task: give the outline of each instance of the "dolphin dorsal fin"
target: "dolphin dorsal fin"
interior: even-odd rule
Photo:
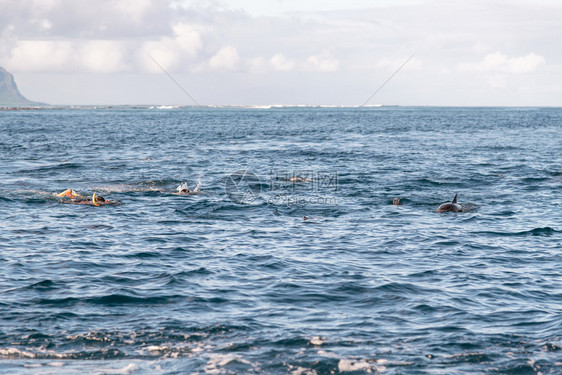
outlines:
[[[455,195],[452,201],[452,204],[456,204],[457,202],[457,195],[459,194],[455,194]]]

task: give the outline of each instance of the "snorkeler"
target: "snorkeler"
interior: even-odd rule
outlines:
[[[188,187],[187,183],[183,182],[185,183],[181,183],[177,188],[177,194],[189,194],[191,193]]]
[[[54,194],[55,197],[63,198],[60,203],[98,206],[108,204],[120,204],[120,202],[107,200],[100,196],[94,193],[91,198],[81,195],[77,193],[73,189],[68,189],[58,194]]]
[[[177,188],[177,192],[176,192],[172,194],[179,195],[195,195],[200,193],[199,189],[201,181],[199,180],[196,186],[193,190],[189,190],[188,185],[186,182],[181,183]]]
[[[84,198],[84,196],[82,196],[74,191],[73,189],[68,189],[58,194],[56,194],[54,195],[58,197],[75,198]]]

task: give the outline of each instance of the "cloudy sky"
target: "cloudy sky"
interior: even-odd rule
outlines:
[[[261,105],[268,104],[307,104],[360,105],[410,56],[415,56],[368,104],[429,105],[465,105],[562,106],[562,50],[559,39],[562,35],[562,0],[556,0],[345,0],[213,0],[0,0],[0,65],[14,74],[20,90],[28,99],[57,104],[194,104],[159,68],[150,57],[154,59],[201,104]]]

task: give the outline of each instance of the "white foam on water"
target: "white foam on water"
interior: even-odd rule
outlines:
[[[360,359],[342,358],[334,353],[322,350],[318,350],[317,354],[325,357],[339,359],[338,366],[338,372],[350,372],[361,371],[369,373],[378,372],[382,372],[386,370],[386,367],[381,365],[389,362],[385,359],[370,360]]]
[[[313,369],[309,369],[301,367],[289,365],[289,370],[291,375],[317,375],[317,372]]]
[[[205,373],[214,374],[219,374],[226,373],[226,370],[221,368],[234,361],[249,365],[253,365],[248,361],[244,360],[240,355],[228,354],[211,354],[211,355],[204,369]]]
[[[377,372],[381,372],[386,370],[386,366],[378,366],[374,363],[381,364],[388,362],[384,359],[377,360],[373,363],[372,361],[368,361],[364,359],[350,359],[342,358],[334,353],[322,350],[318,350],[317,353],[318,355],[330,358],[339,359],[338,366],[339,372],[346,372],[363,371],[368,373]]]
[[[198,177],[197,184],[195,188],[193,190],[194,194],[196,192],[199,192],[201,185],[201,177]]]
[[[137,185],[133,184],[115,184],[100,186],[95,186],[90,188],[90,190],[103,192],[108,193],[115,193],[136,192],[143,192],[160,191],[164,191],[164,189],[159,188],[152,186],[147,186],[147,183],[141,183]]]
[[[122,368],[118,369],[102,369],[96,372],[97,375],[126,375],[131,374],[139,370],[139,367],[135,364],[133,362]]]
[[[173,359],[182,357],[186,357],[190,358],[202,352],[207,349],[211,348],[209,345],[205,346],[201,344],[196,345],[198,346],[186,345],[176,345],[172,346],[164,345],[150,345],[134,351],[141,356],[145,356],[147,355],[157,357],[160,359]],[[189,335],[186,335],[187,338]]]
[[[51,192],[34,189],[15,189],[11,192],[17,195],[26,195],[28,196],[33,194],[34,195],[46,195],[51,196],[54,194]]]
[[[34,353],[22,350],[20,350],[16,348],[9,347],[7,348],[0,348],[0,357],[19,358],[36,358],[37,355]]]
[[[148,352],[151,355],[158,356],[163,354],[163,352],[168,351],[171,349],[171,348],[167,346],[162,346],[152,345],[144,348],[144,351]]]
[[[321,346],[326,340],[326,338],[325,337],[315,336],[310,340],[310,344],[317,346]]]
[[[63,362],[51,362],[46,364],[48,365],[46,366],[56,367],[60,367],[65,366],[65,363]]]
[[[333,353],[322,350],[320,350],[316,353],[319,355],[326,357],[338,359],[340,358],[339,356]]]
[[[218,368],[231,362],[237,358],[237,356],[230,354],[215,354],[210,357],[205,367],[205,373],[214,374],[220,374],[222,370]]]
[[[36,363],[32,364],[24,364],[24,368],[38,368],[42,367],[42,364]]]
[[[386,370],[386,367],[382,366],[377,366],[374,364],[368,362],[364,359],[360,360],[340,359],[338,366],[338,370],[341,372],[364,371],[369,373],[376,372],[381,372]]]

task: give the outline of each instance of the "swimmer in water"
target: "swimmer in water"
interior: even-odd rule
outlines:
[[[77,193],[72,189],[68,189],[58,194],[56,194],[54,195],[58,197],[75,198],[83,198],[85,197]]]
[[[199,180],[197,185],[193,190],[189,190],[188,185],[186,182],[180,184],[177,188],[177,192],[172,194],[179,195],[194,195],[199,194],[200,181]]]
[[[120,202],[114,201],[110,201],[105,199],[101,196],[97,195],[94,193],[91,198],[81,195],[77,193],[72,189],[68,189],[58,194],[53,194],[57,197],[63,198],[62,203],[72,204],[87,205],[99,206],[107,204],[120,204]]]
[[[176,190],[178,191],[172,194],[179,195],[189,195],[195,192],[193,192],[189,190],[187,183],[184,182],[179,185]]]

